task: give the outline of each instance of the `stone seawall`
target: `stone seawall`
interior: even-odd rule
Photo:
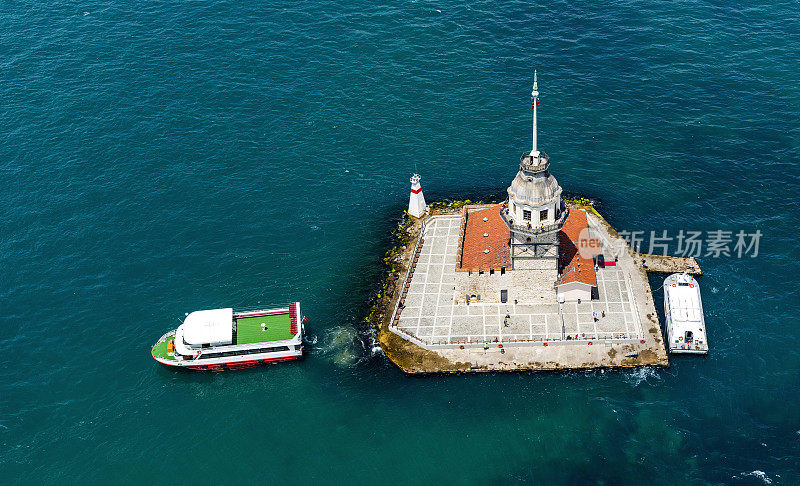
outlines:
[[[414,374],[507,371],[534,371],[601,368],[623,368],[641,366],[668,366],[668,360],[647,276],[636,259],[634,253],[619,237],[616,232],[585,199],[568,203],[571,207],[587,210],[591,226],[609,242],[626,249],[619,256],[620,269],[626,273],[641,332],[640,339],[619,341],[592,338],[588,336],[571,341],[518,343],[494,340],[481,343],[427,345],[403,332],[393,322],[395,308],[405,286],[407,272],[413,260],[415,243],[419,240],[423,220],[408,217],[398,229],[397,244],[387,252],[386,262],[389,267],[380,294],[371,307],[367,320],[376,330],[377,339],[386,356],[405,373]],[[464,203],[457,202],[452,204],[432,203],[429,217],[439,214],[459,214]],[[415,344],[412,339],[425,346]]]

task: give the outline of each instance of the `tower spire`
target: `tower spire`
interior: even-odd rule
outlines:
[[[533,88],[531,93],[532,99],[533,116],[532,139],[532,156],[537,150],[537,109],[539,93],[538,88],[537,72],[535,69],[534,76],[534,81]]]

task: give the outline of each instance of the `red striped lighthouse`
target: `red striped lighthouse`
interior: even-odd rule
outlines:
[[[415,174],[410,178],[411,186],[409,204],[408,212],[412,217],[420,218],[425,215],[427,208],[420,184],[420,178],[419,174]]]

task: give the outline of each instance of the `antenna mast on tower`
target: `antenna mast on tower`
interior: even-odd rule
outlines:
[[[532,99],[533,116],[532,139],[532,155],[537,151],[537,106],[539,103],[538,97],[539,97],[538,87],[537,72],[535,69],[534,76],[534,81],[533,88],[531,93]]]

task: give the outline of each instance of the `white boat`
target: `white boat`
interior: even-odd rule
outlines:
[[[699,286],[696,280],[686,273],[669,275],[663,283],[666,321],[666,336],[669,352],[676,353],[708,354],[708,347],[703,310]]]
[[[277,361],[282,361],[300,358],[303,353],[302,344],[304,319],[301,314],[299,302],[294,302],[283,308],[236,312],[230,308],[197,311],[190,313],[178,328],[163,335],[152,348],[151,354],[156,361],[168,366],[202,370],[215,370],[250,367]]]

